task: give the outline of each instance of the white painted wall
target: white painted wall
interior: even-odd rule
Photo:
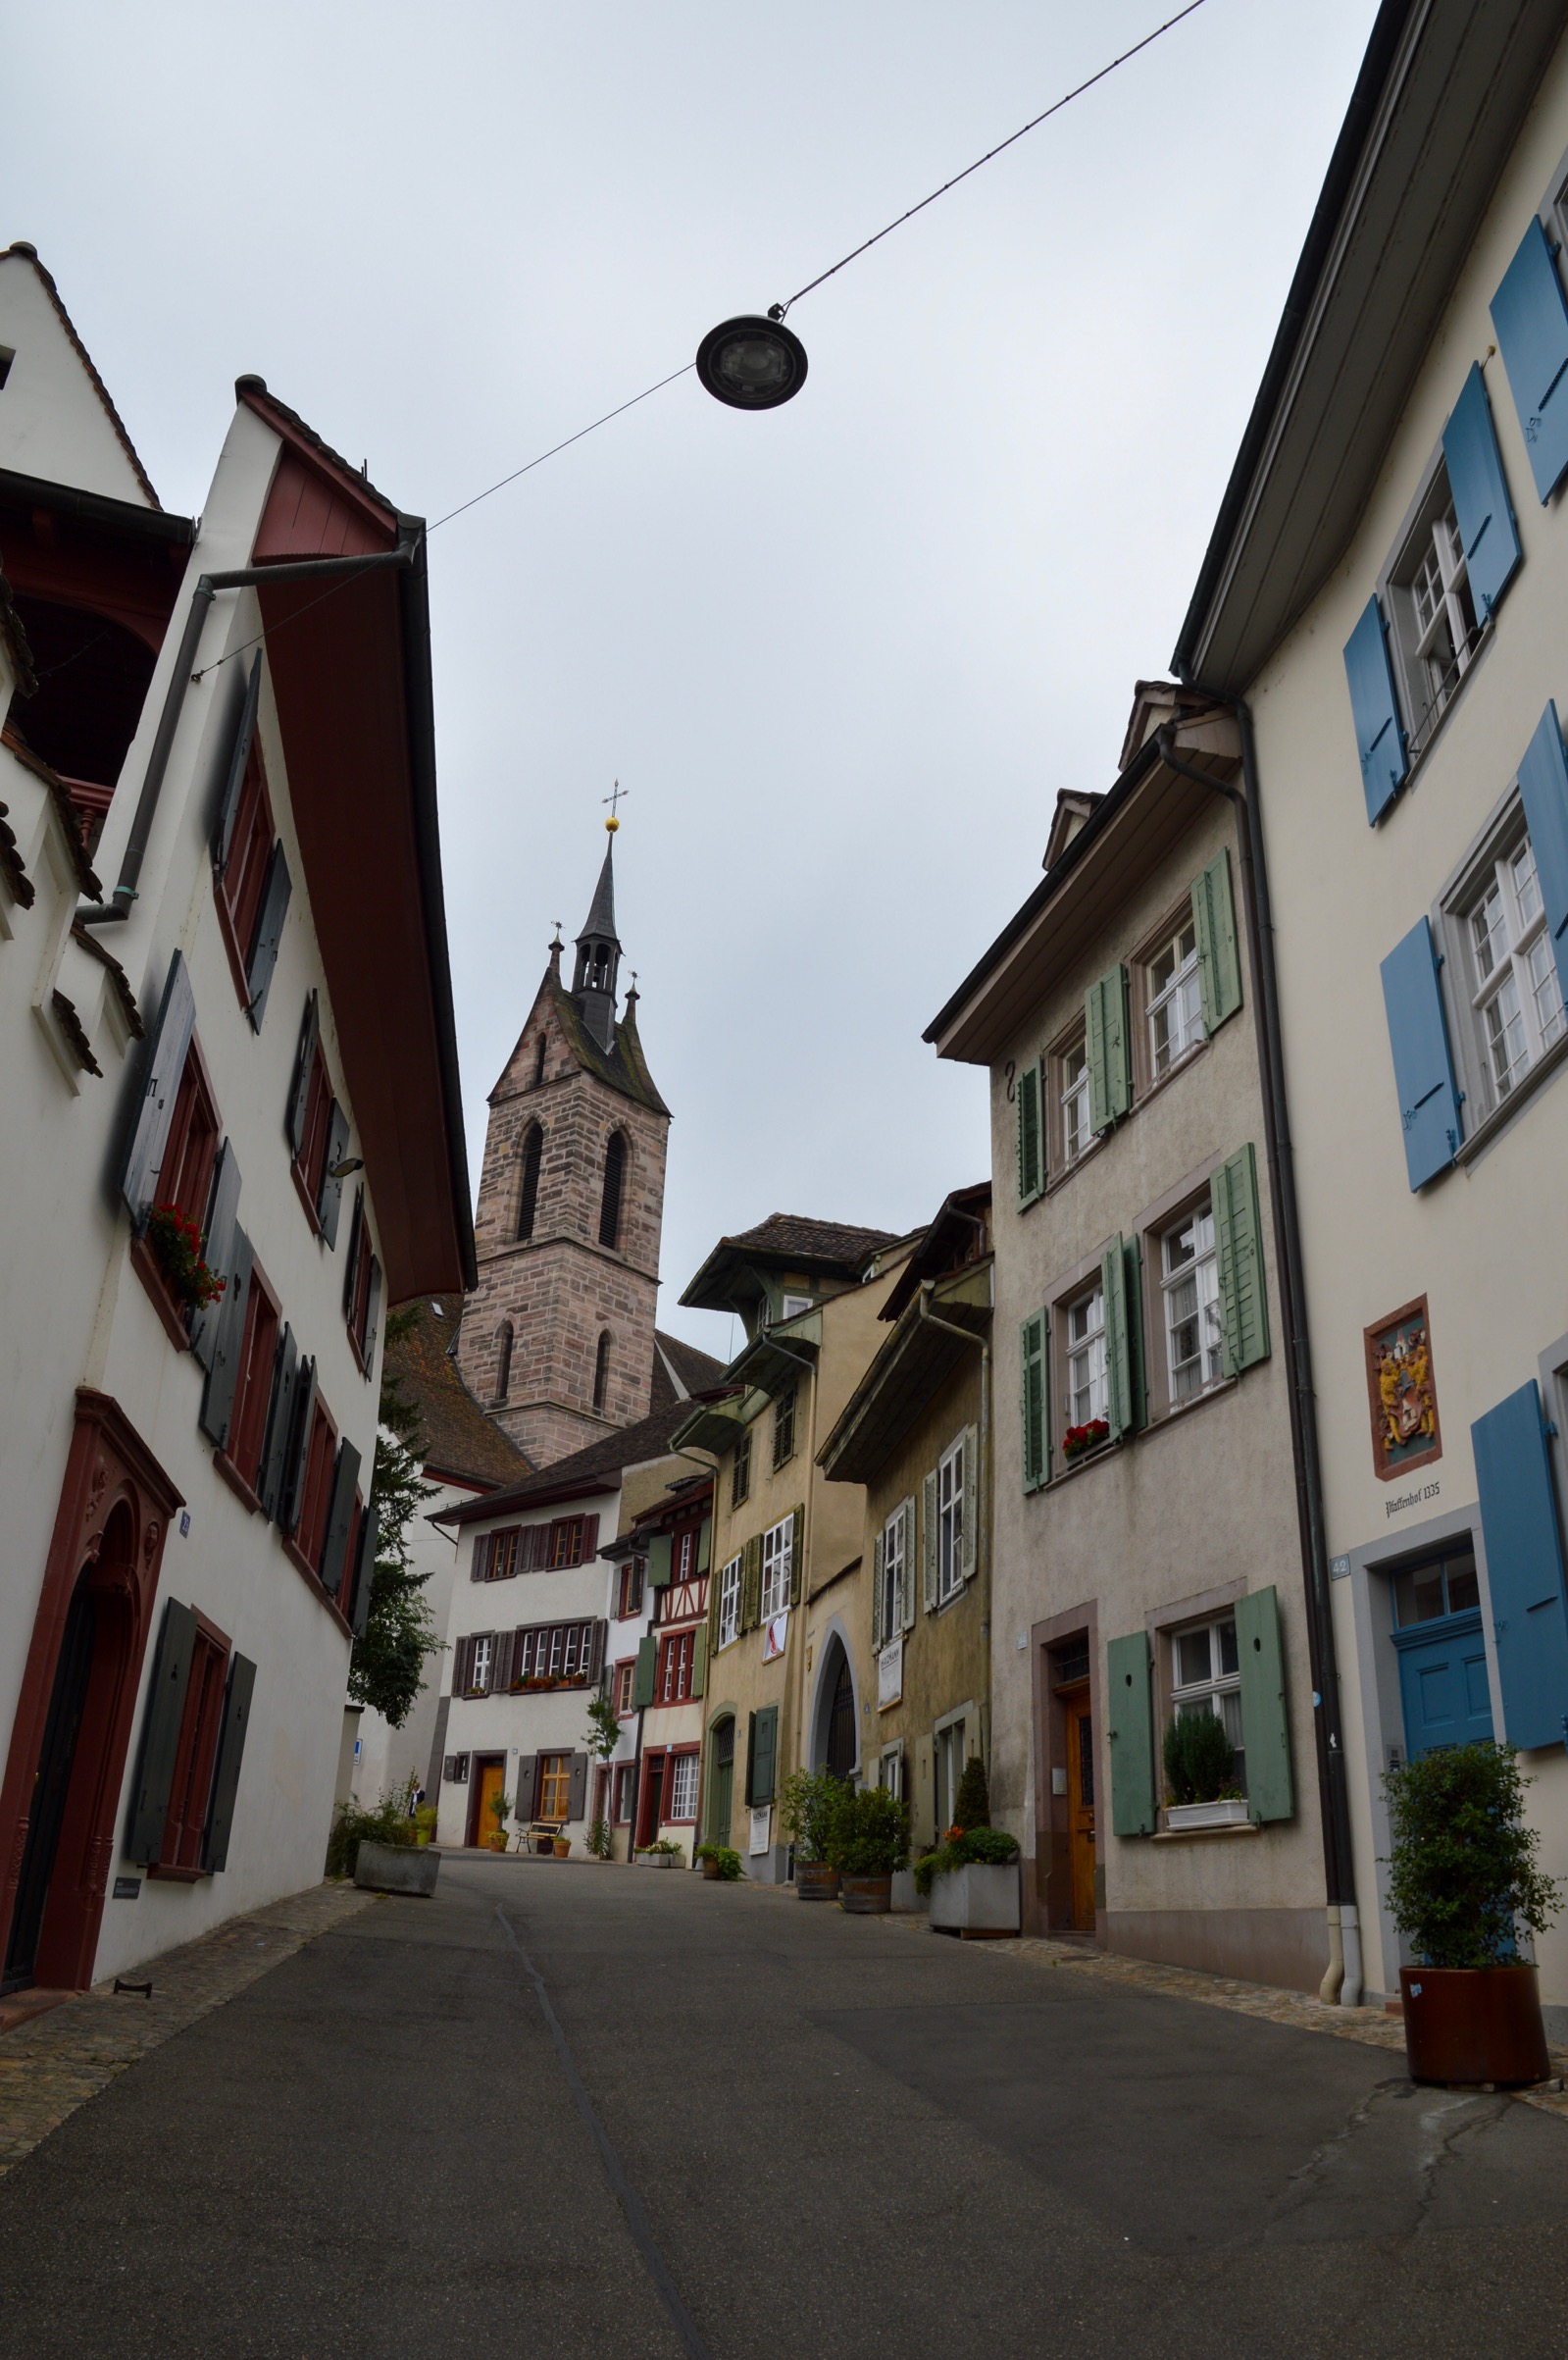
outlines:
[[[144,506],[151,505],[99,392],[72,342],[34,262],[21,254],[0,252],[0,345],[14,354],[0,397],[0,467]]]

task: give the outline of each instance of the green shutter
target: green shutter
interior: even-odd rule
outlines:
[[[1289,1819],[1295,1814],[1277,1592],[1271,1585],[1237,1601],[1236,1623],[1239,1665],[1241,1713],[1249,1816],[1258,1822]]]
[[[916,1562],[917,1530],[916,1503],[912,1495],[904,1500],[899,1511],[903,1537],[903,1566],[900,1599],[900,1628],[905,1631],[912,1629],[915,1621],[917,1569]]]
[[[1047,1368],[1048,1319],[1042,1310],[1021,1323],[1021,1401],[1023,1439],[1023,1488],[1028,1493],[1040,1487],[1047,1478],[1049,1460]]]
[[[1133,1429],[1133,1360],[1127,1296],[1127,1249],[1120,1233],[1102,1255],[1101,1268],[1106,1362],[1107,1418],[1112,1439],[1119,1439]]]
[[[755,1533],[744,1545],[742,1569],[740,1630],[756,1628],[760,1619],[761,1560],[761,1535]]]
[[[925,1612],[935,1612],[937,1605],[938,1552],[938,1476],[936,1470],[924,1474],[922,1486],[922,1532],[923,1603]]]
[[[874,1658],[878,1653],[882,1643],[881,1619],[883,1579],[885,1553],[885,1531],[879,1530],[875,1538],[873,1554],[874,1565],[871,1607],[871,1651]]]
[[[965,1429],[963,1437],[963,1466],[964,1472],[961,1554],[963,1578],[967,1582],[977,1572],[979,1561],[979,1523],[980,1502],[979,1473],[979,1428],[972,1425]]]
[[[1206,1030],[1211,1036],[1219,1026],[1241,1007],[1239,953],[1228,849],[1223,849],[1194,882],[1191,891],[1196,937],[1202,1012]]]
[[[695,1570],[699,1577],[708,1573],[711,1565],[713,1520],[710,1514],[704,1518],[699,1529]]]
[[[1149,1642],[1145,1631],[1108,1642],[1106,1721],[1111,1773],[1113,1829],[1117,1835],[1138,1836],[1153,1833],[1156,1822],[1156,1809]]]
[[[655,1684],[657,1641],[650,1633],[639,1640],[633,1687],[633,1707],[638,1710],[652,1705]]]
[[[771,1804],[776,1795],[778,1705],[771,1705],[756,1713],[750,1799],[755,1808]]]
[[[672,1536],[668,1533],[657,1533],[650,1538],[648,1549],[648,1582],[651,1587],[662,1587],[670,1584],[672,1573]]]
[[[1231,1377],[1270,1356],[1270,1338],[1254,1149],[1250,1143],[1216,1171],[1212,1185],[1226,1375]]]
[[[1033,1061],[1017,1074],[1015,1085],[1015,1105],[1017,1155],[1018,1203],[1021,1209],[1038,1200],[1044,1185],[1043,1125],[1043,1099],[1040,1062]]]
[[[693,1649],[690,1695],[694,1700],[704,1695],[708,1637],[706,1625],[699,1625],[693,1633]]]
[[[1086,1046],[1090,1081],[1090,1128],[1098,1134],[1129,1114],[1132,1104],[1132,1071],[1128,1009],[1128,982],[1126,966],[1119,963],[1090,987],[1086,997]]]
[[[744,1800],[747,1807],[751,1806],[753,1798],[753,1778],[756,1749],[756,1737],[757,1714],[753,1712],[748,1715],[747,1740],[744,1788]]]
[[[1148,1357],[1144,1313],[1141,1241],[1137,1236],[1125,1241],[1124,1255],[1129,1351],[1131,1423],[1135,1431],[1141,1431],[1148,1422]]]
[[[789,1602],[792,1607],[799,1604],[802,1592],[803,1570],[803,1543],[804,1506],[798,1506],[791,1512],[790,1567],[790,1581]]]

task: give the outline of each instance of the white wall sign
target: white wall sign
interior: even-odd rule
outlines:
[[[878,1704],[881,1711],[898,1703],[901,1698],[903,1640],[901,1633],[880,1652],[878,1660],[879,1689]]]
[[[788,1614],[786,1609],[769,1618],[763,1627],[762,1661],[767,1662],[780,1658],[784,1652],[786,1640]]]
[[[756,1857],[767,1853],[770,1847],[772,1806],[752,1808],[750,1813],[749,1857]]]

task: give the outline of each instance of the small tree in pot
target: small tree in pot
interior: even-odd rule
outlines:
[[[839,1786],[827,1834],[828,1859],[840,1874],[839,1907],[852,1914],[885,1914],[890,1910],[892,1875],[908,1864],[909,1815],[907,1806],[883,1787],[844,1787]]]
[[[784,1781],[780,1796],[780,1825],[784,1836],[794,1847],[796,1896],[804,1901],[831,1900],[838,1896],[839,1873],[827,1856],[834,1815],[845,1790],[842,1783],[832,1771],[824,1769],[813,1771],[798,1769]]]
[[[1520,1927],[1539,1934],[1559,1914],[1559,1887],[1537,1865],[1540,1836],[1523,1824],[1524,1787],[1515,1747],[1487,1741],[1428,1754],[1385,1774],[1392,1839],[1389,1898],[1394,1924],[1419,1953],[1421,1965],[1400,1969],[1410,2076],[1420,2081],[1524,2083],[1544,2078],[1549,2069],[1535,1967],[1520,1960],[1516,1945]]]

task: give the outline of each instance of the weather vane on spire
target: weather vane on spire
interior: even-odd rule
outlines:
[[[608,833],[612,835],[619,830],[620,823],[616,812],[619,801],[631,791],[620,789],[618,778],[614,783],[614,789],[611,796],[601,798],[601,801],[611,805],[611,814],[605,824]]]

